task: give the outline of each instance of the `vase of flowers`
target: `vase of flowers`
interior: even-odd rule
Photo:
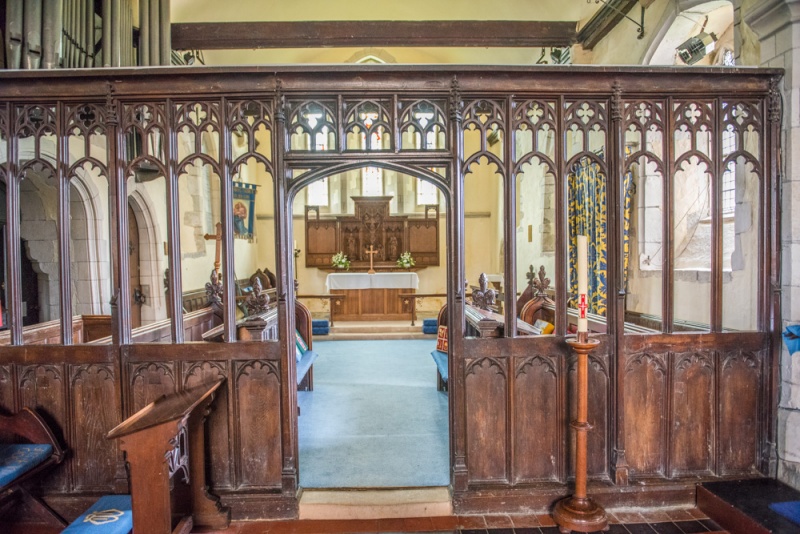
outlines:
[[[331,260],[333,268],[340,269],[349,270],[349,268],[351,263],[347,256],[341,251],[332,256]]]
[[[396,262],[396,265],[399,267],[407,270],[414,266],[415,266],[415,262],[409,251],[404,251],[399,257]]]

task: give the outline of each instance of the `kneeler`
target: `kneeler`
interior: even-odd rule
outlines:
[[[35,481],[51,468],[63,461],[65,454],[54,434],[42,418],[31,409],[26,407],[12,416],[0,415],[0,505],[20,494],[29,497],[32,503],[52,517],[64,527],[67,523],[39,497],[30,493],[25,485]]]

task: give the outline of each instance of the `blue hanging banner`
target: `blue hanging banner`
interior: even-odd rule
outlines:
[[[790,355],[796,352],[800,352],[800,324],[795,325],[788,325],[783,333],[783,337],[788,349]]]

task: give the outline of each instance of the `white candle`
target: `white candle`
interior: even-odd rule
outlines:
[[[294,250],[297,250],[297,242],[295,239],[293,245]]]
[[[578,295],[578,307],[579,311],[578,320],[578,332],[588,332],[588,321],[587,317],[588,301],[587,297],[588,287],[588,252],[587,237],[584,235],[577,235],[577,273]]]

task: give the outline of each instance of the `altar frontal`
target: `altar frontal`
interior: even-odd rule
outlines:
[[[406,299],[401,298],[401,294],[416,292],[419,286],[419,278],[416,272],[388,272],[371,274],[363,273],[332,273],[327,275],[326,286],[331,295],[345,295],[337,304],[332,303],[331,312],[335,321],[388,321],[409,319],[412,311]]]

